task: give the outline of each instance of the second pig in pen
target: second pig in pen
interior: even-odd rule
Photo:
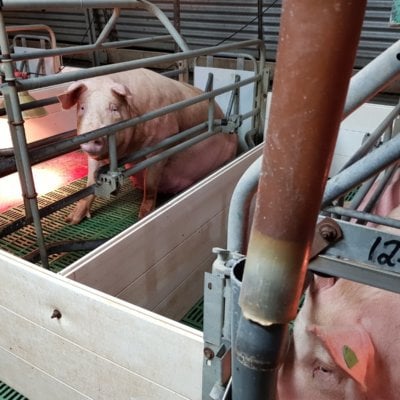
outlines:
[[[397,310],[400,305],[400,294],[334,276],[320,276],[313,274],[306,294],[304,303],[295,322],[293,336],[286,360],[281,370],[278,388],[279,400],[301,400],[305,399],[348,400],[366,399],[377,400],[397,400],[400,387],[397,377],[400,369],[398,332],[399,322]],[[400,180],[397,172],[373,210],[380,215],[395,219],[400,218],[399,191]],[[394,235],[385,240],[385,258],[388,262],[396,253],[400,242]],[[379,229],[377,239],[381,241],[380,232],[399,235],[400,230],[390,226],[374,225]]]
[[[68,109],[77,104],[77,133],[81,134],[125,120],[143,115],[148,112],[200,95],[202,91],[188,84],[176,81],[146,69],[137,69],[89,79],[72,83],[65,93],[58,96],[63,108]],[[132,179],[135,186],[143,190],[143,198],[138,217],[143,218],[154,209],[157,193],[176,193],[186,188],[235,157],[237,150],[237,135],[219,132],[202,141],[156,163],[134,175]],[[208,101],[202,101],[179,110],[119,131],[116,135],[116,146],[118,159],[141,149],[152,147],[164,139],[207,121],[209,110]],[[108,161],[109,149],[107,137],[103,136],[82,144],[81,148],[89,155],[87,186],[94,184],[96,170]],[[84,217],[90,217],[90,208],[94,198],[94,194],[80,200],[68,218],[70,223],[79,223]],[[216,104],[214,118],[224,118],[221,110]]]

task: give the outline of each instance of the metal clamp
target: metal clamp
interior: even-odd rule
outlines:
[[[117,171],[113,172],[102,173],[98,175],[96,180],[95,195],[104,198],[110,198],[111,194],[113,194],[123,185],[124,179],[122,172],[122,169],[118,169]]]
[[[239,114],[234,114],[236,115],[230,115],[229,117],[222,121],[222,132],[227,133],[235,132],[242,124],[243,120],[243,116]]]
[[[231,290],[230,277],[232,267],[237,260],[245,257],[238,253],[219,248],[214,248],[213,253],[218,255],[213,264],[212,273],[206,273],[205,278],[204,305],[204,323],[203,321],[204,343],[203,382],[203,400],[222,400],[227,390],[227,385],[231,375]]]

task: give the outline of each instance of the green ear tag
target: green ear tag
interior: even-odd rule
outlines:
[[[344,344],[342,351],[344,359],[346,364],[349,369],[353,368],[358,362],[358,359],[355,353],[349,346],[345,345]]]

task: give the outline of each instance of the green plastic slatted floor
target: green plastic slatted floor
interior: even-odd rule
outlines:
[[[4,383],[0,381],[0,399],[3,400],[28,400],[28,399],[11,388]]]
[[[137,215],[142,195],[140,191],[134,190],[128,181],[116,196],[113,196],[112,201],[96,198],[91,219],[86,219],[77,225],[70,225],[65,222],[66,217],[73,207],[73,204],[42,219],[42,225],[45,237],[46,243],[51,243],[68,240],[83,240],[104,239],[112,237],[121,232],[137,221]],[[0,240],[0,248],[10,252],[22,258],[29,253],[36,249],[35,232],[33,225],[29,225],[5,237]],[[39,198],[39,207],[42,207],[73,193],[85,185],[84,179],[72,183],[61,189]],[[68,253],[52,255],[49,258],[50,269],[57,272],[69,265],[84,255],[86,251]],[[0,215],[0,228],[16,219],[24,216],[24,206],[19,206]]]

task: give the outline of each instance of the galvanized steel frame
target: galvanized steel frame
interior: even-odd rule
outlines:
[[[42,265],[47,268],[48,263],[40,217],[52,212],[73,201],[93,193],[94,188],[89,188],[57,205],[39,211],[30,161],[31,154],[26,142],[21,109],[17,95],[18,91],[35,89],[76,80],[143,67],[154,66],[158,63],[188,60],[198,56],[236,50],[246,47],[255,47],[260,54],[259,71],[264,69],[265,52],[263,42],[259,40],[248,40],[241,43],[230,44],[191,51],[162,11],[146,0],[130,1],[116,1],[111,4],[114,8],[113,14],[94,45],[36,51],[31,54],[11,55],[7,37],[7,31],[2,11],[26,9],[40,9],[45,4],[46,8],[59,8],[59,1],[38,1],[28,2],[16,0],[3,2],[0,12],[0,39],[1,53],[0,60],[4,66],[5,82],[2,87],[13,140],[16,163],[25,200],[26,216],[25,222],[17,221],[11,226],[5,227],[2,233],[10,232],[14,228],[33,221],[38,239]],[[138,41],[124,41],[123,43],[105,42],[120,13],[119,8],[143,8],[156,16],[169,32],[171,36],[161,36],[162,39],[172,37],[181,49],[179,53],[153,57],[147,59],[97,67],[50,76],[19,80],[14,77],[13,62],[20,60],[94,51],[104,48],[120,47],[137,43]],[[123,127],[131,126],[203,100],[208,100],[212,103],[214,97],[221,93],[229,91],[255,81],[259,87],[263,84],[262,73],[258,72],[254,77],[205,94],[192,100],[182,102],[152,113],[88,133],[79,137],[63,140],[49,148],[37,149],[35,159],[41,161],[74,149],[81,143],[106,134],[110,138],[110,163],[112,176],[117,170],[117,163],[113,134]],[[110,1],[63,1],[63,7],[79,7],[83,8],[110,7]],[[221,130],[221,121],[214,121],[210,112],[208,127],[216,127],[200,138],[191,139],[195,142]],[[123,176],[128,176],[147,166],[148,160],[140,166],[125,172]],[[262,113],[263,105],[243,118]],[[28,106],[35,107],[41,102],[33,102]],[[188,136],[194,133],[188,131]],[[152,164],[159,159],[153,159]],[[140,39],[142,43],[147,40]],[[181,149],[179,144],[177,151]]]

